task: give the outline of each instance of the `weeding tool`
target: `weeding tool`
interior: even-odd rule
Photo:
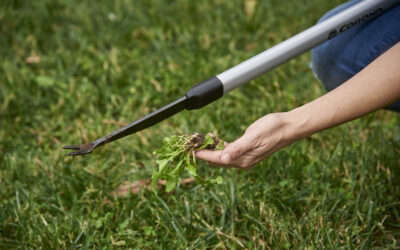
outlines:
[[[189,110],[198,109],[218,99],[229,92],[265,73],[301,54],[361,23],[373,19],[400,2],[400,0],[365,0],[353,6],[320,23],[315,25],[296,35],[257,55],[191,88],[184,96],[136,121],[109,134],[94,141],[81,145],[65,146],[64,149],[70,149],[75,150],[67,155],[73,156],[91,153],[96,148],[100,146],[152,126],[161,121],[185,109]]]

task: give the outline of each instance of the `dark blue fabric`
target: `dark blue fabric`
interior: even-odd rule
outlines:
[[[312,51],[312,67],[316,75],[323,84],[327,90],[332,90],[356,74],[380,55],[400,41],[400,5],[397,5],[380,16],[374,19],[354,27],[347,31],[313,49]],[[341,5],[325,14],[319,21],[320,22],[353,5],[362,0],[353,0]],[[387,108],[396,111],[400,111],[400,101]]]

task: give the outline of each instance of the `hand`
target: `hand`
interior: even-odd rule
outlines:
[[[225,167],[235,167],[246,170],[253,168],[256,164],[278,150],[294,141],[296,137],[288,135],[294,134],[287,130],[290,127],[286,121],[287,113],[272,113],[261,118],[249,126],[242,137],[231,143],[227,143],[224,150],[215,151],[209,150],[201,150],[196,153],[196,158],[206,161],[214,165]]]

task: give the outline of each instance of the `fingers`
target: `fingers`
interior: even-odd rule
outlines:
[[[222,150],[218,151],[206,150],[196,151],[196,158],[203,160],[211,164],[211,166],[217,167],[232,168],[237,168],[245,170],[251,169],[255,164],[259,162],[259,159],[254,156],[254,155],[247,153],[244,154],[235,159],[231,159],[230,157],[226,158],[224,158],[224,151]]]
[[[196,158],[206,161],[213,165],[223,167],[234,167],[234,166],[245,169],[249,166],[244,166],[243,162],[251,162],[251,160],[245,155],[251,148],[252,143],[246,137],[242,136],[242,137],[235,141],[231,143],[226,144],[225,150],[212,151],[214,150],[201,150],[196,152]]]
[[[222,158],[223,150],[214,151],[212,150],[199,150],[201,151],[197,151],[195,155],[198,159],[206,161],[215,166],[224,167],[228,167],[229,161],[224,160],[220,159]]]

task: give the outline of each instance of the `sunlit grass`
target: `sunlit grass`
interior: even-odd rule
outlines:
[[[39,248],[49,249],[64,248],[134,247],[143,249],[162,248],[301,248],[376,247],[397,248],[400,235],[400,190],[399,186],[400,120],[398,114],[382,111],[342,126],[312,136],[278,152],[251,171],[244,172],[200,166],[201,176],[224,176],[225,183],[204,188],[194,184],[178,187],[173,194],[159,193],[159,198],[147,190],[118,199],[111,194],[122,184],[150,177],[154,167],[152,152],[161,145],[161,138],[174,134],[214,132],[226,141],[233,140],[242,134],[247,126],[261,116],[273,112],[287,111],[319,96],[325,92],[309,68],[310,56],[305,54],[202,109],[190,112],[185,111],[151,128],[101,148],[88,156],[68,158],[61,146],[93,140],[180,97],[193,85],[218,73],[314,24],[322,14],[343,1],[258,1],[254,9],[242,1],[157,1],[13,1],[7,0],[0,3],[0,180],[0,247]]]

